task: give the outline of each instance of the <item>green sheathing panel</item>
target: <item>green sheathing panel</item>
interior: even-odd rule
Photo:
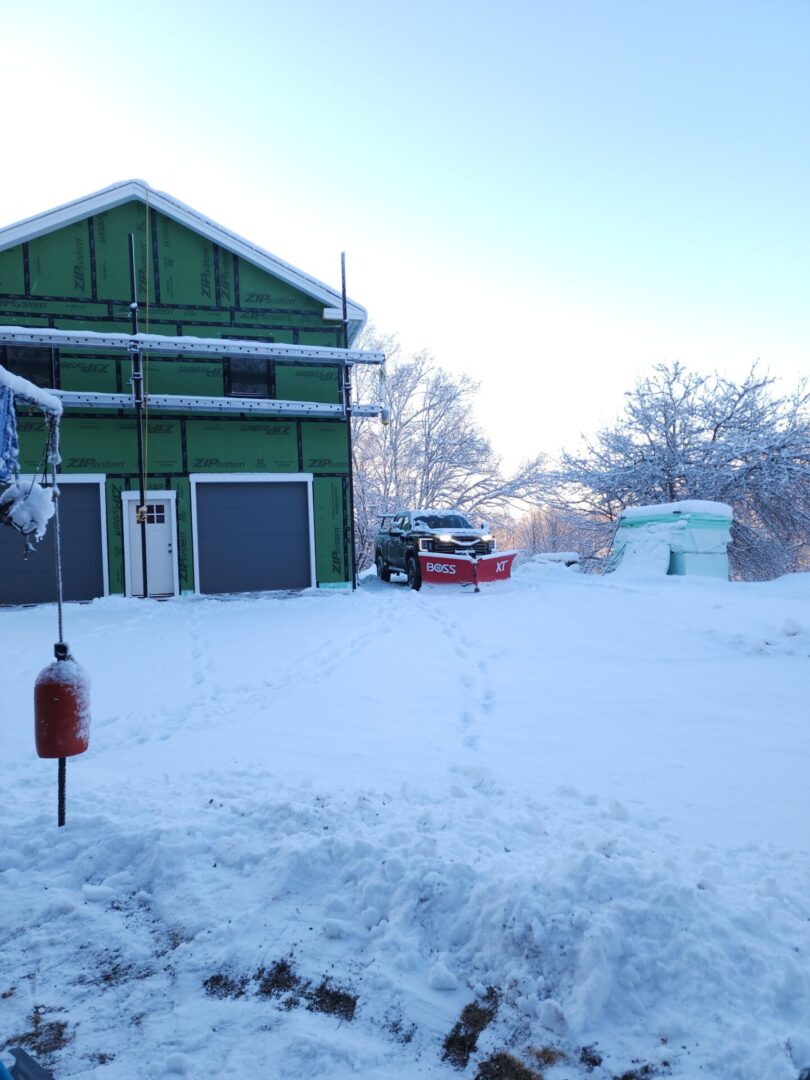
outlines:
[[[106,488],[107,532],[109,572],[109,590],[111,594],[123,594],[125,590],[124,567],[123,512],[121,493],[126,488],[122,479],[107,480]]]
[[[21,473],[33,473],[40,472],[44,466],[44,456],[47,448],[48,430],[47,425],[39,411],[29,414],[18,410],[18,419],[17,428],[20,447],[19,461]]]
[[[60,358],[60,386],[63,390],[113,393],[117,393],[117,382],[116,363],[115,359],[83,358],[71,358],[63,354]]]
[[[276,423],[239,420],[209,420],[200,418],[186,420],[186,435],[188,472],[298,472],[297,432],[293,422]]]
[[[193,540],[191,520],[191,505],[190,482],[184,478],[176,478],[171,481],[171,488],[177,493],[178,555],[180,588],[180,592],[193,592],[194,587],[193,576]]]
[[[263,339],[278,343],[335,347],[343,344],[340,324],[323,318],[325,304],[142,203],[134,200],[0,253],[0,321],[24,326],[125,333],[130,331],[129,234],[135,237],[140,330],[171,335]],[[225,392],[223,363],[191,364],[170,358],[149,361],[151,392],[220,396]],[[119,357],[122,378],[117,380],[115,367],[91,357],[62,350],[62,389],[110,392],[129,389],[128,361]],[[277,365],[277,398],[337,404],[339,395],[337,371]],[[30,292],[26,297],[26,253]]]
[[[344,512],[343,485],[341,479],[328,477],[314,479],[313,490],[317,580],[320,585],[347,581],[349,576],[346,564],[346,554],[344,542]]]
[[[226,336],[231,332],[228,328],[231,321],[231,312],[227,310],[170,307],[161,305],[150,305],[148,312],[144,304],[140,308],[140,329],[146,333],[147,322],[151,333],[175,334],[179,325],[185,324],[190,328],[185,332],[200,336],[197,323],[208,324],[219,324],[214,329],[217,336]],[[112,304],[113,316],[129,323],[129,304],[124,302]]]
[[[218,397],[224,395],[224,372],[222,362],[154,360],[150,358],[144,364],[148,392],[155,394],[180,394],[190,396],[203,396]]]
[[[207,239],[162,215],[157,215],[158,265],[160,301],[167,304],[188,304],[203,307],[216,306],[214,254],[214,245]]]
[[[199,336],[216,336],[241,339],[255,339],[265,341],[271,341],[275,343],[290,344],[295,343],[294,339],[297,335],[297,331],[290,328],[280,328],[277,324],[269,325],[265,327],[230,326],[227,330],[216,326],[194,328],[193,332]]]
[[[230,252],[222,248],[216,247],[219,296],[219,305],[232,310],[236,304],[236,286],[235,267],[236,257]]]
[[[145,384],[147,392],[153,394],[177,394],[189,396],[222,396],[224,392],[224,380],[222,362],[198,362],[159,360],[149,358],[144,361]],[[131,367],[128,361],[124,368],[124,383],[128,388]]]
[[[109,417],[87,418],[66,416],[62,422],[62,453],[64,470],[70,472],[137,473],[137,440],[134,420]],[[161,419],[148,422],[145,441],[147,474],[182,472],[181,421]]]
[[[296,312],[321,322],[324,303],[299,291],[289,284],[271,275],[239,257],[237,261],[239,280],[240,306],[243,311],[249,309],[254,313],[258,310],[271,309],[277,312]],[[258,321],[255,317],[244,321]]]
[[[129,262],[129,233],[135,235],[136,263],[138,274],[138,299],[140,304],[145,305],[147,299],[146,290],[147,276],[150,282],[149,301],[154,304],[154,273],[148,273],[152,263],[151,246],[149,242],[147,226],[147,209],[144,203],[133,201],[93,217],[93,225],[97,293],[99,299],[129,301],[131,294]],[[123,321],[129,325],[128,311],[123,316]]]
[[[89,330],[99,333],[121,333],[126,334],[130,333],[131,328],[129,320],[118,322],[107,319],[84,319],[80,320],[58,316],[50,316],[50,323],[55,329],[68,330]]]
[[[24,269],[22,244],[0,253],[0,294],[24,294]]]
[[[36,317],[21,313],[15,313],[12,325],[30,327],[42,327],[47,328],[51,325],[48,317]]]
[[[84,318],[90,317],[105,318],[109,315],[108,305],[91,301],[81,303],[62,300],[21,299],[14,301],[4,301],[0,297],[0,309],[24,310],[38,313],[42,315],[52,315],[57,318],[64,317],[66,327],[75,329],[77,325],[73,317]]]
[[[302,329],[298,335],[298,343],[302,345],[309,345],[333,348],[343,346],[343,339],[342,330],[331,328],[332,329],[312,330]]]
[[[348,449],[346,424],[342,422],[301,422],[301,429],[303,460],[303,472],[346,472],[348,468]]]
[[[30,286],[31,296],[50,296],[70,298],[92,298],[92,281],[89,234],[86,220],[82,221],[29,241],[28,245]]]
[[[276,398],[294,401],[307,401],[334,404],[339,404],[339,377],[337,369],[325,367],[297,366],[277,362],[275,372]]]

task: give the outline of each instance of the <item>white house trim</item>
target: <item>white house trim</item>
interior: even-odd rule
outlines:
[[[171,527],[173,562],[173,595],[177,596],[180,592],[177,521],[176,506],[177,492],[171,489],[156,489],[145,492],[146,500],[161,501],[169,501],[171,505]],[[134,501],[140,502],[140,491],[122,491],[122,530],[124,542],[124,558],[125,596],[132,596],[131,567],[130,561],[131,547],[129,536],[129,526],[128,503]]]

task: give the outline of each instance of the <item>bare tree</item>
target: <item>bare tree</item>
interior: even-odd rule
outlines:
[[[382,398],[390,410],[390,422],[386,427],[375,420],[355,419],[353,430],[356,528],[359,568],[371,564],[373,553],[373,541],[379,515],[403,506],[426,507],[454,507],[474,517],[495,519],[523,501],[537,496],[543,483],[542,458],[525,463],[511,475],[504,475],[499,458],[471,414],[478,386],[467,374],[457,377],[441,369],[427,351],[404,359],[395,337],[382,338],[372,330],[367,332],[362,345],[382,349],[387,357],[384,386],[374,386],[372,373],[358,373],[358,398]]]
[[[772,576],[805,566],[810,555],[810,397],[804,384],[785,397],[772,395],[773,379],[752,368],[740,384],[719,375],[701,376],[675,363],[654,366],[652,375],[640,381],[627,393],[624,414],[617,422],[599,432],[578,454],[563,453],[559,468],[550,478],[549,506],[562,511],[579,511],[600,522],[615,520],[625,506],[690,498],[724,501],[733,507],[735,519],[731,557],[734,576],[753,578]]]
[[[614,528],[612,523],[576,510],[567,510],[556,508],[536,507],[513,523],[509,543],[527,555],[551,552],[577,552],[584,568],[599,561],[607,552]]]

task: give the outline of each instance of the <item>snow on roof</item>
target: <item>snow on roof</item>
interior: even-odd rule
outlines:
[[[724,503],[706,500],[682,500],[677,502],[654,504],[626,508],[620,512],[620,519],[629,520],[648,517],[660,517],[668,514],[672,515],[683,514],[707,514],[732,520],[733,514],[731,507]]]
[[[8,371],[0,364],[0,385],[9,388],[15,396],[22,398],[26,401],[37,406],[47,413],[57,416],[62,415],[62,404],[59,398],[39,387],[22,377]]]
[[[341,293],[217,223],[167,193],[151,188],[144,180],[132,179],[119,182],[98,191],[0,229],[0,251],[4,250],[134,200],[138,200],[243,258],[254,265],[325,304],[324,319],[342,320],[342,298]],[[349,299],[347,307],[351,336],[355,336],[367,321],[367,309]]]

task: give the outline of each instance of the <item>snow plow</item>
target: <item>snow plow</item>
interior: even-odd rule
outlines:
[[[430,552],[419,552],[419,566],[422,584],[473,584],[477,592],[481,583],[508,580],[511,576],[512,564],[516,555],[516,551],[501,551],[490,554],[478,556],[463,554],[437,554]]]
[[[410,589],[419,589],[423,583],[436,584],[473,584],[477,592],[480,583],[509,579],[516,551],[496,551],[495,539],[485,522],[476,528],[465,514],[452,510],[406,509],[382,516],[375,543],[375,561],[378,577],[385,582],[390,581],[392,573],[406,573]]]

